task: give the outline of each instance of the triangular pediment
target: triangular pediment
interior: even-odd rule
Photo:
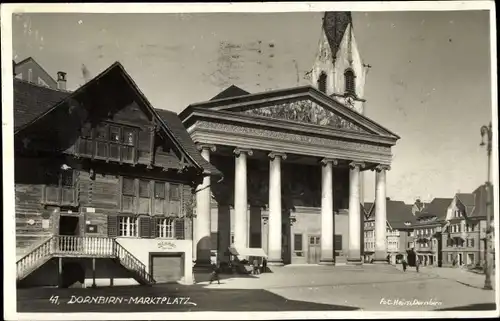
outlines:
[[[311,99],[308,98],[304,99],[278,103],[263,107],[251,108],[241,111],[246,114],[285,120],[308,124],[323,126],[333,128],[359,132],[364,133],[372,133],[371,131],[357,123],[354,119],[336,113],[330,108],[314,101]]]
[[[249,116],[258,119],[268,119],[283,120],[283,127],[294,124],[303,124],[318,128],[331,129],[382,137],[395,143],[400,137],[367,117],[348,107],[338,100],[325,94],[310,86],[304,86],[270,91],[212,100],[200,103],[192,104],[181,113],[181,118],[185,120],[196,110],[200,111],[207,110],[211,112],[221,112],[229,114]]]

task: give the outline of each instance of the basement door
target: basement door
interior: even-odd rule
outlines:
[[[182,253],[156,253],[154,254],[150,254],[150,266],[151,274],[157,283],[175,283],[178,281],[180,281],[184,274],[183,255]]]

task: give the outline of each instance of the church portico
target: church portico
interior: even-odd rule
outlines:
[[[269,265],[279,265],[293,263],[332,264],[344,260],[353,263],[361,263],[362,226],[360,173],[371,169],[384,172],[379,181],[385,180],[385,170],[391,162],[391,147],[398,137],[357,113],[310,87],[299,89],[284,90],[277,94],[273,92],[216,100],[190,106],[180,116],[195,142],[202,146],[215,146],[210,148],[200,147],[201,151],[210,150],[210,161],[225,174],[223,182],[210,182],[210,187],[199,191],[206,196],[197,197],[195,225],[197,231],[211,231],[210,237],[211,251],[217,253],[219,261],[228,261],[227,248],[231,246],[244,252],[253,252],[245,249],[261,248],[267,255]],[[206,203],[207,189],[212,197],[209,211]],[[201,244],[201,237],[195,234],[195,244]],[[197,247],[200,256],[206,245]],[[386,183],[377,185],[377,191],[384,187]],[[385,244],[380,246],[381,253],[385,251]],[[303,101],[315,101],[312,106]],[[310,113],[307,117],[299,114]],[[312,115],[309,108],[315,109]]]

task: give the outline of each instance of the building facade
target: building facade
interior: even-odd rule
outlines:
[[[414,242],[416,255],[423,266],[442,266],[443,255],[442,251],[443,247],[442,240],[442,231],[445,224],[446,216],[449,207],[452,201],[452,198],[434,198],[431,202],[427,203],[421,202],[418,198],[412,208],[412,212],[416,220],[415,228],[413,232]]]
[[[13,61],[14,78],[21,80],[41,86],[53,89],[64,91],[66,90],[66,73],[61,71],[57,72],[57,80],[52,77],[33,57],[29,57],[17,63]]]
[[[236,248],[239,253],[252,253],[251,249],[262,248],[268,257],[268,264],[311,263],[332,264],[342,262],[361,263],[363,251],[363,226],[362,185],[359,178],[367,169],[376,172],[376,208],[375,229],[380,230],[376,240],[375,258],[384,262],[387,256],[386,239],[386,173],[391,162],[391,148],[399,137],[363,115],[364,102],[362,90],[366,69],[361,60],[355,43],[350,13],[325,13],[318,55],[311,71],[312,87],[308,86],[251,94],[235,86],[229,88],[209,101],[190,105],[179,115],[192,138],[198,145],[202,155],[224,173],[224,181],[215,182],[206,177],[196,196],[196,217],[194,221],[194,250],[198,264],[209,263],[212,253],[217,253],[217,260],[221,262],[229,260],[228,247]]]
[[[412,235],[416,221],[411,211],[412,206],[408,205],[401,201],[395,201],[387,198],[386,204],[387,218],[386,240],[387,244],[387,259],[389,263],[396,264],[402,261],[406,256],[409,249],[413,248],[414,239]],[[375,203],[365,203],[366,214],[364,224],[365,232],[364,230],[365,238],[364,259],[367,263],[373,261],[375,252],[375,220],[376,216]]]
[[[471,193],[457,193],[453,199],[448,210],[446,218],[446,226],[442,235],[443,249],[443,265],[459,267],[460,266],[474,267],[483,265],[485,259],[486,221],[486,189],[483,184]]]
[[[120,64],[116,63],[73,93],[59,91],[14,79],[16,224],[17,276],[20,286],[53,285],[67,286],[77,281],[90,285],[147,284],[166,282],[192,283],[192,250],[191,229],[192,191],[207,176],[220,174],[217,169],[203,159],[175,113],[154,109],[149,103]]]

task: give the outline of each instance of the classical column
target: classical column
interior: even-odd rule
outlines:
[[[234,245],[236,248],[241,247],[248,248],[248,233],[249,227],[247,214],[248,210],[247,187],[247,155],[252,157],[253,153],[250,149],[235,148],[234,152],[235,156],[235,173],[234,196]]]
[[[196,217],[193,221],[194,228],[193,229],[193,245],[196,257],[195,258],[197,265],[206,265],[211,263],[211,190],[210,185],[211,183],[210,176],[205,176],[202,183],[197,187],[196,198]],[[210,160],[210,152],[215,152],[216,148],[212,145],[198,145],[197,147],[200,151],[203,158],[209,162]]]
[[[386,170],[389,170],[389,166],[385,165],[378,165],[375,170],[376,170],[376,183],[375,216],[375,250],[374,263],[387,263],[386,256],[387,258],[387,249],[386,228],[387,224],[386,203]]]
[[[282,215],[281,192],[281,160],[286,160],[286,154],[272,152],[268,155],[270,159],[269,166],[269,208],[268,229],[268,265],[283,265],[282,250]]]
[[[333,166],[337,165],[337,161],[332,159],[325,159],[321,160],[322,168],[321,202],[321,255],[320,264],[330,265],[334,265],[334,235],[335,231],[334,227],[333,190]]]
[[[351,162],[349,165],[350,169],[349,200],[349,238],[348,263],[355,264],[362,264],[360,243],[361,237],[361,209],[359,188],[360,186],[360,169],[365,167],[364,163],[358,162]]]

